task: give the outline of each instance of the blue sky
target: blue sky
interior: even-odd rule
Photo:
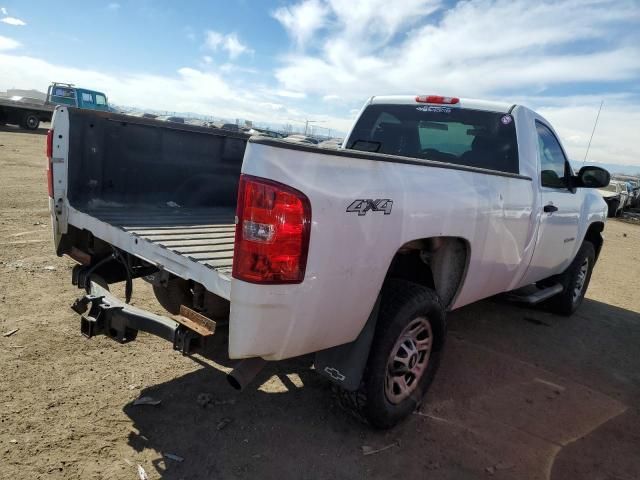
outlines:
[[[640,165],[640,148],[635,140],[640,126],[640,0],[569,0],[549,2],[522,0],[474,0],[461,2],[433,0],[275,0],[179,1],[66,1],[56,11],[51,1],[0,1],[0,88],[45,88],[51,80],[66,81],[105,91],[114,103],[158,110],[187,111],[224,118],[244,118],[256,121],[300,125],[308,118],[318,121],[316,127],[345,131],[367,96],[379,94],[439,94],[496,99],[524,103],[540,111],[554,123],[573,159],[582,159],[600,100],[606,101],[589,160]]]

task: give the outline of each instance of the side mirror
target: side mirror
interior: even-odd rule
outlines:
[[[608,171],[602,168],[594,166],[585,166],[580,169],[578,173],[574,178],[573,187],[590,188],[602,188],[607,186],[610,181],[610,175]]]

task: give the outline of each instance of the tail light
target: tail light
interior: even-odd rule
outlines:
[[[53,198],[54,194],[53,189],[53,176],[52,163],[53,141],[53,130],[49,129],[47,133],[46,145],[47,167],[47,173],[48,193],[49,197]]]
[[[455,97],[448,97],[433,95],[423,95],[421,96],[416,96],[415,101],[421,103],[444,104],[455,104],[459,103],[459,98]]]
[[[239,187],[232,277],[251,283],[272,284],[300,283],[304,280],[309,243],[311,219],[311,209],[309,200],[304,194],[288,186],[266,179],[241,174]]]

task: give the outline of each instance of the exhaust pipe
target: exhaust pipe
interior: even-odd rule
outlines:
[[[240,391],[244,389],[255,377],[263,368],[266,365],[267,361],[259,357],[255,357],[241,360],[227,376],[227,380],[233,388]]]

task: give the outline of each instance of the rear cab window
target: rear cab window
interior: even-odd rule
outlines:
[[[76,92],[74,88],[66,87],[55,86],[52,90],[51,95],[51,100],[55,103],[59,103],[69,105],[76,105]]]
[[[515,123],[510,114],[445,106],[411,104],[407,105],[381,105],[374,104],[367,107],[356,124],[346,146],[350,149],[404,156],[519,174],[519,164]]]

